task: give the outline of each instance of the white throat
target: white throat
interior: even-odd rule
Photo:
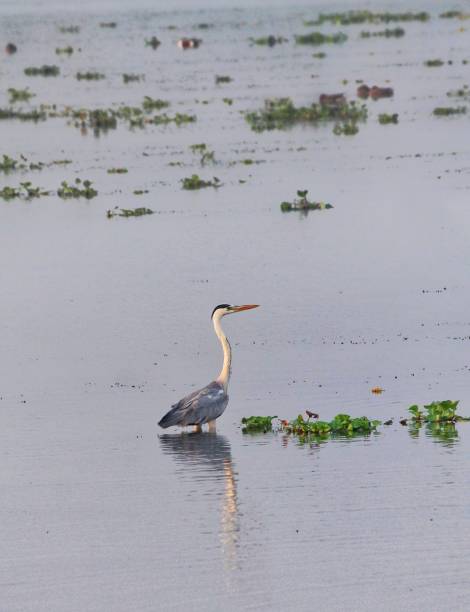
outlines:
[[[220,373],[216,380],[223,385],[225,392],[227,392],[228,384],[231,372],[231,349],[230,344],[221,327],[220,318],[221,320],[222,315],[217,313],[217,310],[214,314],[213,319],[214,330],[220,341],[222,346],[224,357],[223,365]]]

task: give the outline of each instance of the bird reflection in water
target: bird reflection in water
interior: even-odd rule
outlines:
[[[192,480],[213,479],[224,483],[220,521],[219,537],[222,547],[226,570],[238,569],[238,541],[239,523],[237,493],[237,489],[230,444],[226,437],[218,434],[210,433],[168,434],[159,436],[160,443],[164,453],[171,456],[179,467],[178,473],[187,478],[188,474]]]

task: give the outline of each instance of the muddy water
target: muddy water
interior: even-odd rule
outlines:
[[[470,414],[469,297],[470,226],[468,117],[434,119],[433,107],[462,105],[445,94],[470,82],[468,22],[439,20],[440,3],[384,6],[394,10],[430,10],[434,18],[427,24],[406,23],[404,39],[359,39],[362,26],[345,27],[350,38],[342,47],[325,46],[323,61],[311,57],[315,49],[294,46],[292,39],[324,6],[284,8],[281,4],[204,9],[181,3],[170,12],[144,4],[62,7],[24,3],[2,5],[1,40],[16,42],[19,52],[0,61],[1,107],[7,107],[7,87],[28,87],[37,95],[31,102],[91,108],[140,103],[145,95],[171,101],[170,112],[194,113],[196,124],[130,130],[123,125],[96,138],[57,118],[38,123],[1,121],[1,153],[34,161],[73,160],[68,166],[0,176],[0,188],[27,180],[50,190],[77,177],[92,179],[100,195],[91,201],[63,201],[53,195],[36,200],[0,202],[2,350],[0,355],[1,545],[0,576],[2,611],[243,609],[290,610],[469,610],[470,426],[459,425],[457,437],[441,440],[422,429],[416,436],[397,423],[410,404],[448,398],[461,399],[462,413]],[[330,126],[254,134],[240,112],[258,109],[269,96],[290,95],[297,104],[307,104],[323,92],[355,95],[356,79],[395,87],[394,99],[368,103],[369,120],[353,138],[334,136]],[[222,356],[208,319],[213,306],[221,302],[258,302],[262,308],[227,319],[225,327],[235,349],[231,398],[216,435],[182,435],[157,430],[157,421],[176,399],[209,381],[219,370]],[[302,446],[279,435],[243,437],[238,426],[242,415],[273,413],[290,419],[307,407],[327,419],[341,411],[395,422],[371,437]],[[279,202],[292,199],[299,188],[334,205],[332,211],[281,215]],[[219,190],[182,191],[180,180],[194,173],[224,182]],[[157,214],[136,219],[106,218],[106,211],[115,208],[151,207]],[[26,78],[23,68],[47,63],[61,66],[60,78]],[[292,41],[272,49],[250,47],[249,36],[284,35]],[[189,146],[204,141],[215,154],[217,165],[202,167]],[[200,49],[182,54],[173,43],[184,34],[203,38]],[[95,84],[73,78],[77,71],[101,71],[107,78]],[[378,112],[399,112],[399,125],[379,126]],[[145,74],[145,81],[123,85],[122,72]],[[144,47],[143,41],[155,34],[163,43],[157,51]],[[454,63],[425,69],[423,61],[439,57]],[[55,55],[55,47],[82,48],[69,58]],[[80,25],[79,34],[60,34],[60,25]],[[232,83],[215,86],[216,74],[232,76]],[[117,21],[116,29],[99,29],[99,21]],[[111,167],[128,167],[127,175],[107,174]],[[381,396],[370,394],[374,385],[386,389]],[[215,24],[207,30],[194,29],[197,23]]]

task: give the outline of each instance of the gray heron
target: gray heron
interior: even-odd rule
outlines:
[[[231,349],[230,344],[221,327],[221,320],[224,316],[258,307],[258,305],[251,304],[236,306],[225,304],[220,304],[214,308],[211,317],[215,332],[222,346],[224,358],[222,368],[218,377],[203,388],[191,393],[172,406],[170,411],[166,413],[158,423],[160,427],[165,428],[176,425],[181,427],[194,426],[196,431],[201,431],[201,426],[207,423],[210,431],[215,431],[215,421],[225,411],[229,398],[227,392],[231,369]]]

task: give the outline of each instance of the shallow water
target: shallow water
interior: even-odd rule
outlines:
[[[311,58],[315,49],[286,44],[270,49],[250,47],[248,37],[272,34],[289,36],[309,30],[301,23],[326,7],[284,7],[282,3],[197,10],[186,2],[165,13],[164,7],[122,3],[114,10],[84,4],[59,11],[56,4],[19,3],[1,6],[0,39],[18,43],[18,54],[0,59],[0,107],[7,106],[7,87],[28,87],[38,95],[31,102],[93,107],[140,103],[145,95],[171,100],[170,112],[196,113],[196,124],[129,130],[123,124],[96,139],[58,118],[36,124],[1,121],[1,153],[37,161],[71,158],[71,165],[0,176],[0,188],[27,180],[51,190],[76,177],[92,179],[100,195],[91,201],[62,201],[54,195],[31,201],[0,201],[0,253],[2,260],[2,335],[0,403],[1,515],[0,608],[6,612],[84,610],[301,610],[469,610],[470,424],[460,424],[457,438],[439,439],[421,429],[417,437],[397,423],[410,404],[448,398],[461,399],[461,413],[470,415],[469,294],[470,226],[468,116],[439,119],[431,115],[434,106],[458,106],[445,93],[469,83],[469,23],[437,19],[442,3],[383,6],[391,10],[429,10],[434,18],[427,24],[403,24],[407,36],[399,40],[358,39],[362,26],[347,26],[350,39],[342,46],[325,45],[325,60]],[[290,95],[297,104],[308,104],[321,93],[343,92],[354,99],[358,80],[395,87],[395,98],[368,103],[369,120],[353,138],[334,136],[330,126],[252,133],[240,112],[260,108],[268,96]],[[175,400],[209,381],[219,370],[222,356],[208,318],[213,306],[220,302],[262,304],[260,309],[225,320],[235,355],[229,405],[213,436],[158,431],[156,422]],[[302,445],[279,434],[243,436],[238,426],[242,416],[267,413],[292,418],[308,407],[329,420],[337,411],[395,422],[369,437]],[[280,214],[279,202],[291,199],[300,187],[335,207],[323,212]],[[192,192],[181,191],[180,179],[193,173],[222,179],[223,187]],[[157,214],[136,219],[106,218],[107,209],[150,206]],[[22,68],[45,63],[61,65],[60,78],[27,78]],[[214,152],[218,165],[201,168],[188,146],[205,141]],[[183,34],[202,37],[201,48],[183,53],[173,44]],[[103,71],[107,80],[90,84],[73,78],[78,70]],[[379,126],[378,112],[399,112],[398,126]],[[83,49],[69,58],[55,56],[54,48],[69,45]],[[145,74],[145,81],[123,85],[122,72]],[[156,52],[143,46],[143,39],[155,35],[163,42]],[[425,69],[422,61],[439,57],[454,64]],[[58,25],[81,25],[80,34],[60,34]],[[230,75],[234,82],[216,86],[215,74]],[[108,175],[108,167],[128,167],[126,175]],[[98,22],[117,20],[117,29],[99,29]],[[216,26],[205,31],[192,26],[205,22]],[[374,385],[386,389],[380,396],[370,393]]]

